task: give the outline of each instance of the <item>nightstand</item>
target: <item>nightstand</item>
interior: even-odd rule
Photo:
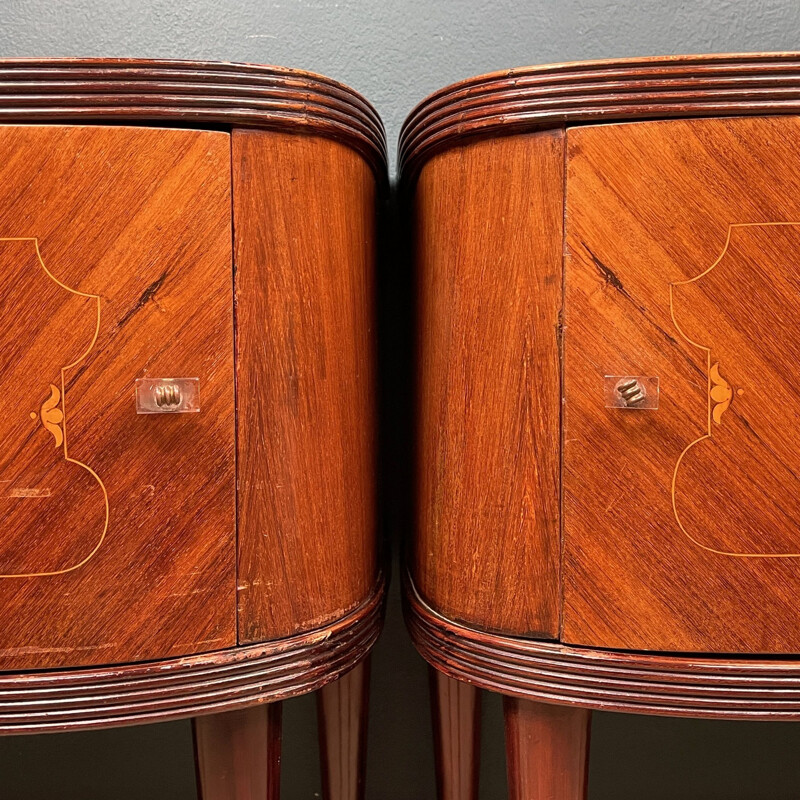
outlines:
[[[278,797],[281,699],[319,689],[326,797],[358,798],[362,784],[369,651],[381,628],[382,586],[376,556],[374,467],[375,443],[373,304],[376,205],[386,185],[383,128],[374,110],[350,89],[320,76],[277,68],[223,64],[114,60],[2,61],[0,111],[0,279],[3,313],[0,356],[0,610],[0,731],[7,734],[61,731],[193,717],[203,798]]]
[[[798,438],[800,339],[800,120],[800,56],[779,54],[669,58],[528,68],[478,77],[440,91],[418,106],[405,123],[400,146],[403,192],[414,230],[418,304],[417,523],[406,586],[407,618],[415,642],[432,667],[440,798],[472,798],[477,794],[477,689],[504,694],[510,797],[517,798],[584,797],[591,710],[751,720],[800,718],[800,620],[795,601],[800,585],[800,442]]]

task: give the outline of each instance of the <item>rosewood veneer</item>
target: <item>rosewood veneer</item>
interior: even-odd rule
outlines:
[[[402,189],[414,241],[417,282],[417,522],[406,582],[407,619],[414,641],[438,674],[432,679],[440,799],[476,797],[479,688],[504,694],[510,794],[514,798],[580,798],[584,795],[591,710],[752,720],[800,719],[800,536],[800,366],[800,55],[756,54],[567,64],[487,74],[439,91],[419,105],[405,122],[400,143]]]
[[[192,717],[203,800],[278,797],[281,699],[318,689],[326,798],[362,797],[368,669],[365,661],[381,627],[383,586],[376,557],[375,484],[374,290],[376,210],[386,183],[385,139],[378,115],[356,92],[323,77],[279,68],[224,64],[114,60],[0,61],[0,520],[0,733],[64,731]]]

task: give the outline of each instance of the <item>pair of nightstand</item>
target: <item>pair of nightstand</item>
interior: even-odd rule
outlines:
[[[472,798],[477,793],[479,688],[504,694],[511,797],[578,798],[584,794],[591,709],[734,719],[796,719],[800,714],[800,627],[793,600],[799,583],[800,459],[797,453],[800,208],[799,60],[790,54],[577,64],[492,74],[442,90],[411,112],[400,140],[400,191],[413,227],[417,284],[416,527],[405,583],[408,625],[421,654],[431,663],[440,798]],[[3,320],[0,335],[0,733],[62,731],[192,717],[204,800],[278,796],[281,699],[319,689],[324,792],[328,799],[362,797],[369,652],[380,630],[383,593],[376,542],[375,215],[387,189],[385,136],[376,111],[348,88],[319,76],[267,67],[113,60],[0,63],[0,274]]]

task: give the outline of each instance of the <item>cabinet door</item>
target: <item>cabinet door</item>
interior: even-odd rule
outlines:
[[[218,132],[99,127],[0,127],[0,569],[0,668],[8,669],[118,662],[171,656],[235,645],[234,408],[229,136]],[[198,378],[199,412],[137,414],[136,380],[164,378]]]
[[[800,125],[795,117],[669,121],[591,127],[569,130],[566,225],[563,638],[568,642],[601,646],[684,651],[780,653],[800,651],[800,620],[796,600],[800,585]],[[618,380],[635,377],[645,389],[646,399],[625,408]],[[654,379],[659,381],[658,408],[643,408],[656,398]]]

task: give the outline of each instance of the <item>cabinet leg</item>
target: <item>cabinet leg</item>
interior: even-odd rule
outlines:
[[[546,704],[508,697],[504,697],[504,704],[509,800],[585,800],[587,787],[590,711],[566,706]]]
[[[480,759],[480,692],[473,686],[450,678],[431,667],[429,673],[431,692],[437,783],[437,795],[440,800],[477,800],[478,786]]]
[[[281,704],[275,703],[256,706],[242,710],[198,717],[193,720],[193,727],[198,789],[201,800],[279,800],[280,791],[281,719]]]
[[[370,665],[368,657],[338,680],[323,687],[317,694],[317,700],[323,796],[324,800],[363,800],[365,788],[366,743]]]

